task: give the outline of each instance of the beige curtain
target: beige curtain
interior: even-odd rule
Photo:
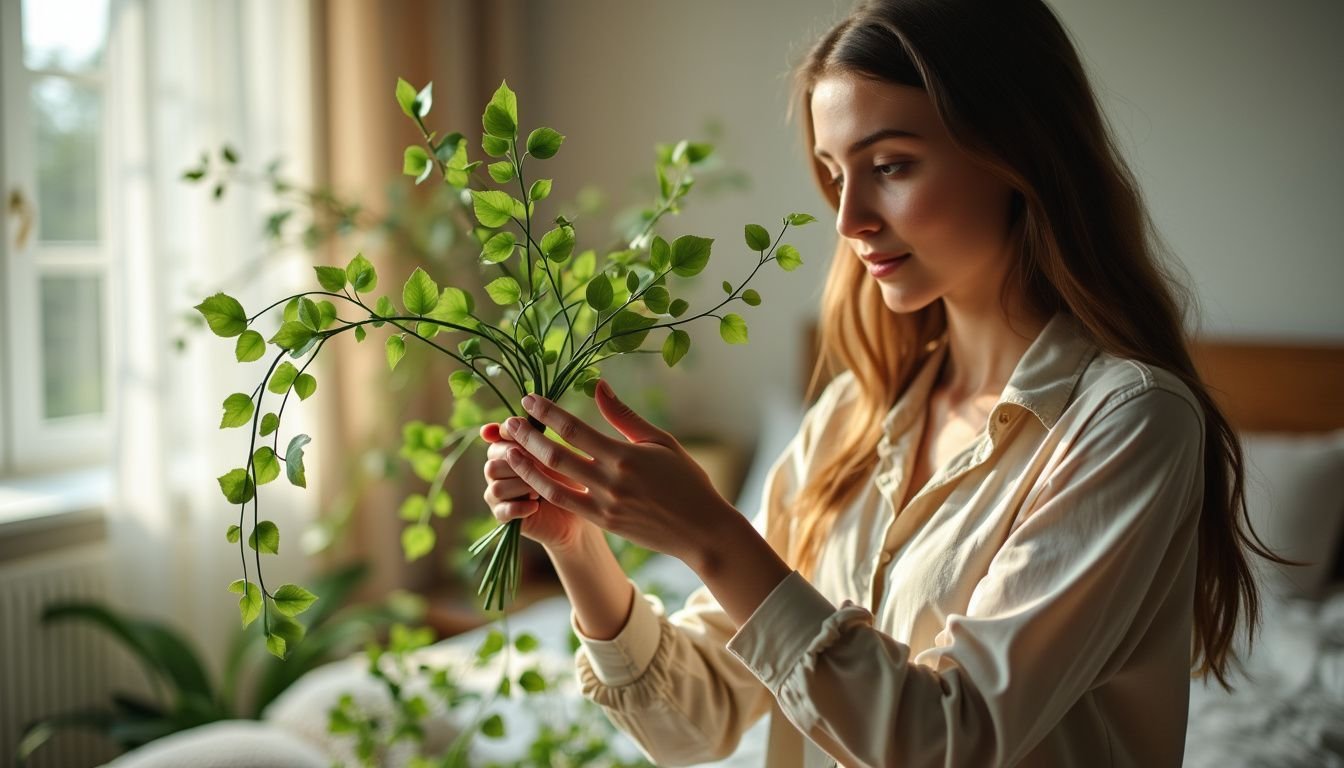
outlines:
[[[428,126],[441,132],[460,131],[479,149],[481,111],[502,78],[520,91],[526,81],[520,0],[378,0],[318,0],[315,25],[319,85],[318,124],[323,127],[318,154],[337,193],[375,208],[385,205],[384,190],[400,177],[403,148],[420,140],[417,130],[396,106],[393,95],[398,76],[418,86],[434,81],[434,102]],[[452,404],[446,395],[448,367],[437,362],[405,388],[390,392],[382,344],[349,344],[328,358],[324,412],[323,478],[320,489],[323,508],[328,509],[348,492],[351,479],[368,474],[366,452],[373,447],[395,457],[403,421],[414,417],[446,423]],[[433,554],[412,565],[403,561],[397,507],[408,492],[419,489],[414,479],[403,483],[378,478],[358,486],[351,523],[334,557],[367,559],[374,568],[364,593],[377,596],[397,587],[424,589],[434,586],[446,570],[441,566],[449,543],[442,539]],[[365,252],[380,273],[380,291],[396,297],[401,282],[417,265],[395,252]],[[480,509],[479,493],[470,466],[460,466],[453,486],[456,510],[467,515]],[[320,256],[328,264],[343,264],[355,254],[338,243]],[[434,275],[442,282],[454,277]]]

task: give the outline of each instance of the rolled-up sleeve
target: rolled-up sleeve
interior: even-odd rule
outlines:
[[[1119,396],[1096,415],[1047,476],[974,589],[965,615],[949,614],[933,646],[914,656],[908,646],[875,629],[870,612],[847,602],[837,609],[796,572],[779,585],[730,640],[727,646],[776,698],[793,724],[847,766],[1010,765],[1025,757],[1086,693],[1115,674],[1168,600],[1183,594],[1174,584],[1193,558],[1203,490],[1203,421],[1186,396],[1161,388],[1148,388]],[[1162,629],[1189,654],[1189,622]]]
[[[725,647],[738,628],[707,589],[702,586],[689,596],[684,607],[668,616],[658,598],[641,594],[637,587],[629,619],[617,636],[605,641],[584,637],[571,615],[571,623],[580,640],[576,663],[581,694],[602,707],[610,720],[633,739],[649,759],[660,765],[691,765],[727,757],[735,750],[744,732],[771,708],[770,691]],[[778,550],[784,548],[784,532],[774,526],[809,470],[818,434],[832,414],[840,397],[853,380],[851,375],[843,374],[830,384],[804,418],[798,432],[772,466],[763,486],[761,507],[753,518],[754,528]]]

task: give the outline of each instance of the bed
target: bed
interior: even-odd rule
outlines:
[[[1265,598],[1263,628],[1251,653],[1239,638],[1245,667],[1235,676],[1236,692],[1193,681],[1185,764],[1199,768],[1344,766],[1344,570],[1340,551],[1344,530],[1344,347],[1288,345],[1259,342],[1204,341],[1196,349],[1196,363],[1243,439],[1249,471],[1247,500],[1256,528],[1268,544],[1290,557],[1312,562],[1303,568],[1257,570]],[[353,658],[314,671],[287,690],[264,714],[262,722],[217,722],[155,742],[112,763],[115,768],[155,768],[180,765],[325,766],[339,760],[354,765],[351,740],[326,733],[326,712],[342,693],[352,693],[366,710],[386,706],[385,693],[365,675],[363,658]],[[477,740],[470,764],[520,759],[541,718],[572,717],[580,705],[571,681],[541,713],[532,703],[512,699],[498,706],[510,736],[500,740]],[[554,670],[571,668],[567,600],[553,597],[530,606],[511,617],[509,630],[535,633],[542,641],[530,660]],[[767,404],[755,458],[744,482],[738,509],[755,509],[765,472],[794,432],[803,412],[801,401]],[[635,579],[647,587],[655,587],[673,608],[698,584],[693,573],[671,558],[654,558]],[[440,642],[423,652],[425,662],[470,668],[470,656],[488,627]],[[713,765],[719,768],[756,768],[763,764],[766,723],[759,723],[747,733],[735,755]],[[461,713],[435,712],[431,720],[430,744],[447,742],[461,725]],[[468,683],[491,686],[496,670],[470,671]],[[621,755],[637,756],[633,743],[617,734],[612,747]],[[408,754],[385,754],[382,765],[403,765]],[[258,745],[257,751],[240,752],[239,744]]]

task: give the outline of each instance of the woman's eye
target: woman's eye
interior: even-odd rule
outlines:
[[[905,171],[909,164],[908,162],[893,163],[881,164],[874,166],[874,172],[882,176],[891,176]]]

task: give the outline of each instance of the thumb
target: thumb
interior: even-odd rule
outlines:
[[[666,444],[667,436],[663,431],[650,424],[617,398],[606,380],[600,380],[596,388],[595,400],[600,412],[607,421],[632,443],[649,442]]]

